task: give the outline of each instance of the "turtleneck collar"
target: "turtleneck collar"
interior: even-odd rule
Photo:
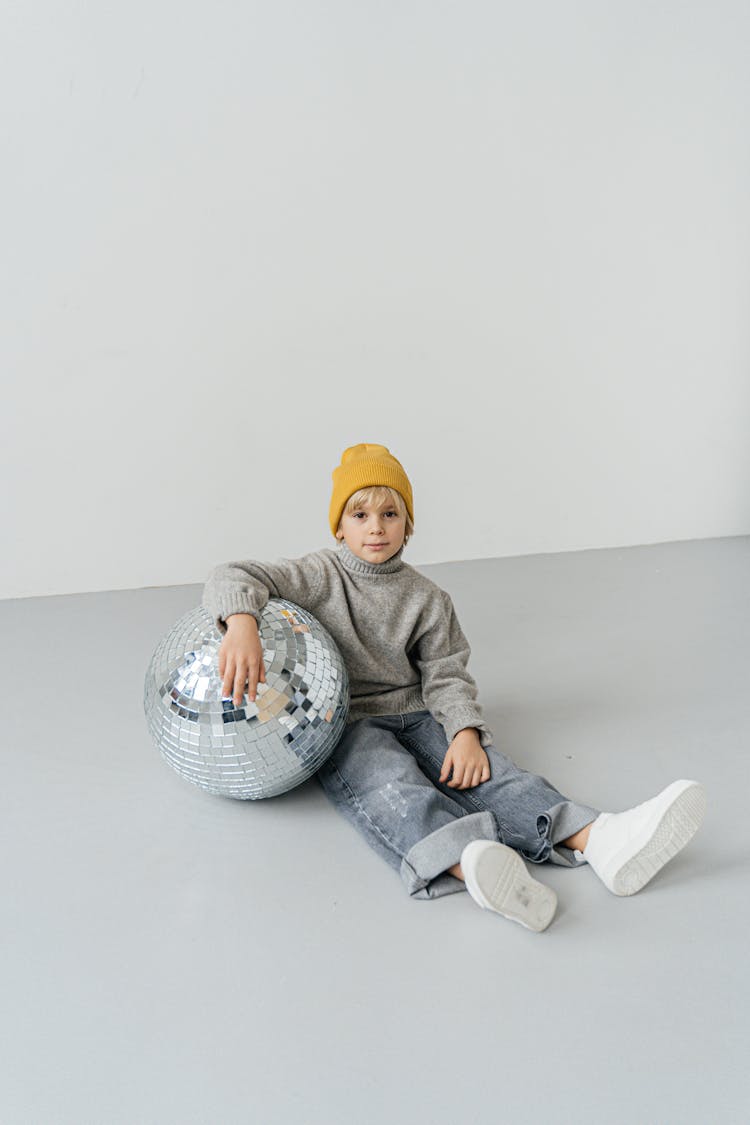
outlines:
[[[353,573],[376,576],[393,573],[403,568],[402,554],[404,549],[404,545],[389,559],[383,563],[372,563],[361,559],[351,550],[343,539],[340,546],[336,549],[335,554],[339,557],[344,568]]]

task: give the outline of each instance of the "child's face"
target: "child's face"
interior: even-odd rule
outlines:
[[[397,553],[404,541],[406,516],[400,516],[390,503],[379,506],[367,504],[350,514],[343,513],[336,538],[344,540],[351,551],[362,560],[374,563],[383,563]]]

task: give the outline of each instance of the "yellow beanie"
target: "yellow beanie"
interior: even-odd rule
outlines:
[[[346,449],[342,455],[341,464],[333,470],[333,490],[329,513],[329,520],[332,533],[336,534],[343,510],[349,497],[359,489],[371,486],[388,486],[398,491],[404,499],[410,518],[414,521],[412,488],[409,479],[400,463],[384,445],[361,443]]]

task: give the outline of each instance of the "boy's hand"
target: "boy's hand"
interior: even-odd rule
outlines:
[[[464,789],[472,787],[490,779],[490,766],[488,757],[483,748],[476,728],[465,728],[456,734],[449,746],[444,760],[439,780],[449,787]],[[452,767],[453,779],[447,782]]]
[[[232,693],[235,706],[240,706],[246,685],[248,685],[248,696],[251,701],[255,700],[258,682],[266,683],[266,675],[263,660],[263,652],[256,620],[251,614],[239,613],[230,615],[227,619],[227,632],[220,647],[218,657],[218,670],[223,682],[222,687],[223,696],[227,697]]]

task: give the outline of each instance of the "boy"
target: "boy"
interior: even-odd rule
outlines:
[[[316,776],[330,800],[400,875],[413,898],[433,898],[465,888],[479,905],[538,932],[549,926],[558,904],[554,890],[530,876],[521,856],[537,865],[547,861],[570,867],[588,863],[609,890],[618,895],[635,894],[690,840],[704,818],[705,796],[702,786],[688,779],[674,782],[654,798],[621,814],[604,813],[566,798],[544,778],[526,772],[497,750],[477,700],[477,687],[467,668],[470,650],[448,593],[401,559],[414,525],[412,486],[401,464],[383,444],[361,443],[345,450],[334,474],[328,522],[339,546],[271,564],[243,560],[214,568],[206,584],[202,601],[225,636],[218,657],[224,693],[239,705],[246,687],[251,701],[266,678],[257,621],[269,597],[289,598],[316,616],[338,644],[350,679],[350,708],[342,738]]]

